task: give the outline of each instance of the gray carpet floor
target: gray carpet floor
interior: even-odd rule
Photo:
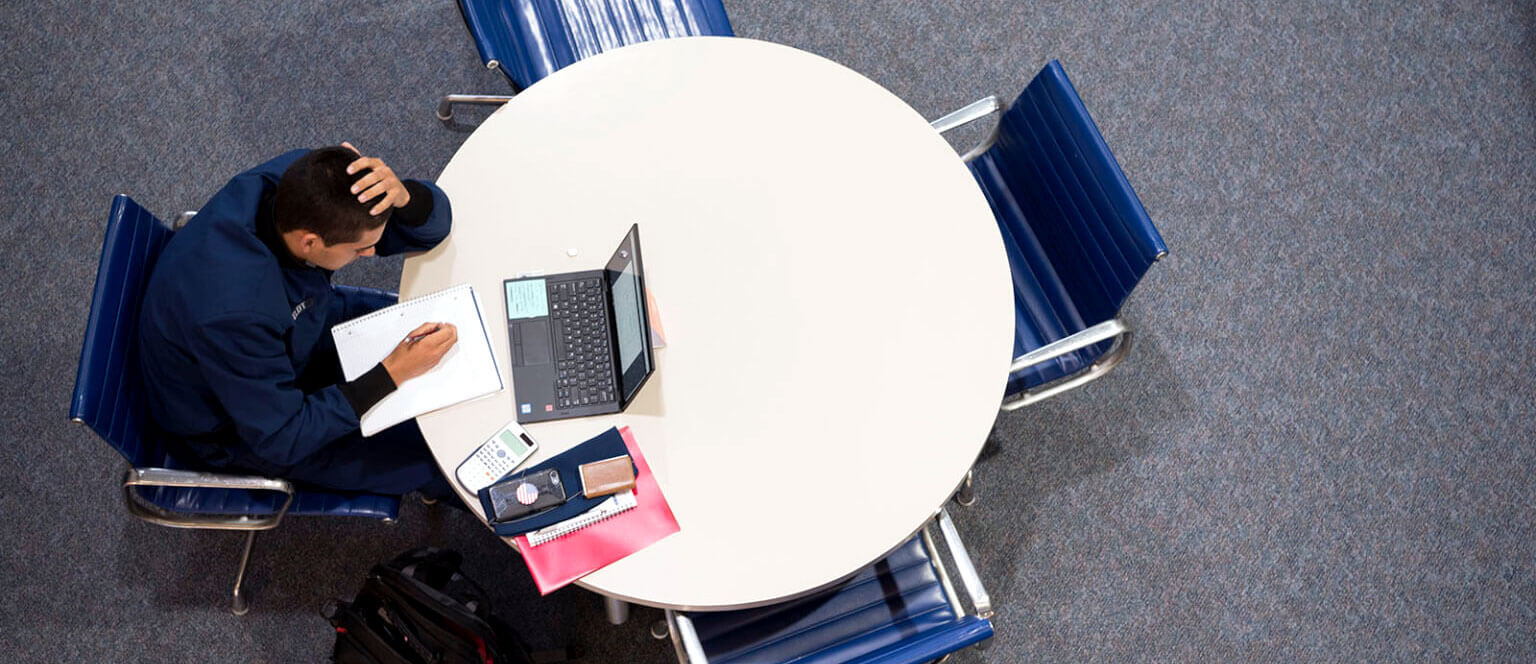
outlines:
[[[954,513],[999,607],[993,643],[955,661],[1536,661],[1536,378],[1536,293],[1536,10],[1530,2],[1384,3],[1226,3],[726,2],[738,34],[817,52],[870,76],[931,118],[988,93],[1014,95],[1048,58],[1062,60],[1173,253],[1152,270],[1123,313],[1139,332],[1127,363],[1096,385],[999,419],[977,478],[981,504]],[[65,417],[108,203],[120,191],[163,214],[198,206],[230,175],[284,149],[350,140],[410,176],[434,178],[468,134],[439,124],[431,113],[439,93],[504,91],[504,81],[481,67],[453,2],[80,2],[0,5],[0,197],[5,270],[0,282],[0,420],[4,443],[0,479],[0,658],[6,661],[299,662],[324,659],[333,635],[316,610],[327,597],[350,596],[370,565],[420,543],[454,547],[469,556],[469,572],[494,587],[499,608],[538,646],[580,642],[597,662],[670,662],[670,650],[644,633],[657,611],[638,608],[630,625],[607,627],[595,596],[575,588],[538,599],[519,560],[463,513],[408,503],[398,525],[297,518],[258,539],[249,586],[256,604],[244,618],[224,610],[240,536],[154,527],[126,517],[117,498],[122,459]],[[342,271],[342,282],[390,286],[401,263],[380,259]]]

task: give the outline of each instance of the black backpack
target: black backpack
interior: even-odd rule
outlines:
[[[350,603],[332,599],[321,612],[336,629],[337,637],[331,661],[340,664],[533,664],[553,660],[544,653],[532,657],[516,632],[493,614],[487,595],[479,585],[458,571],[462,558],[457,552],[428,547],[407,552],[384,564],[374,566],[355,599]],[[556,660],[566,653],[554,654]]]

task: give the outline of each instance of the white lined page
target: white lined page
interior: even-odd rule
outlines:
[[[374,367],[400,344],[412,330],[427,322],[447,322],[457,327],[458,340],[431,371],[405,382],[362,415],[361,422],[362,435],[367,436],[420,415],[500,390],[503,386],[490,346],[477,296],[470,284],[463,284],[407,301],[334,326],[331,331],[346,381],[354,380]]]

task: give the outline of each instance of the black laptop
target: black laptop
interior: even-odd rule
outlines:
[[[619,412],[627,406],[654,369],[637,223],[632,226],[604,269],[504,280],[504,291],[518,423],[526,423]]]

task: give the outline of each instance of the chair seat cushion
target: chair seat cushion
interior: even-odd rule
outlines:
[[[948,600],[927,551],[919,538],[914,538],[893,553],[830,591],[775,605],[745,611],[688,613],[711,664],[781,663],[828,664],[835,662],[891,663],[928,661],[986,638],[993,634],[989,620],[957,615]]]
[[[1026,213],[1007,185],[1005,167],[987,153],[970,162],[969,166],[990,204],[1004,236],[1013,282],[1015,302],[1015,358],[1104,321],[1085,321],[1026,219]],[[1072,374],[1089,366],[1113,345],[1110,340],[1027,368],[1010,376],[1007,394],[1039,386]]]

